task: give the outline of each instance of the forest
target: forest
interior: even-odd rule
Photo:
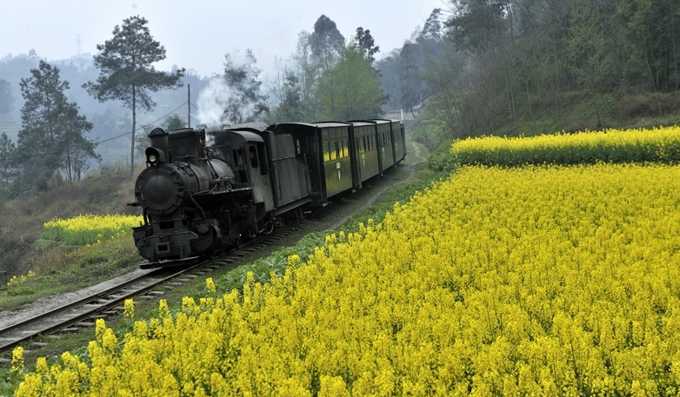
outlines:
[[[389,91],[390,97],[404,109],[425,105],[427,133],[422,139],[438,142],[471,136],[490,135],[513,136],[654,124],[673,124],[679,109],[678,40],[680,17],[680,3],[670,0],[525,0],[503,1],[477,0],[452,0],[449,10],[435,11],[415,39],[407,42],[391,57],[378,63],[385,76],[396,78],[388,86],[396,90],[396,81],[401,80],[400,92]]]

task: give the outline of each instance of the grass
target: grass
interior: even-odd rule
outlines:
[[[54,271],[63,271],[69,264],[62,259],[64,253],[72,251],[75,247],[60,247],[50,243],[39,241],[45,222],[55,218],[67,218],[82,214],[134,214],[140,211],[125,204],[134,199],[133,183],[128,179],[128,170],[118,167],[104,175],[94,173],[89,175],[83,180],[74,184],[74,189],[56,179],[52,181],[50,190],[43,192],[29,192],[16,199],[9,201],[0,201],[0,285],[5,285],[12,276],[24,274],[31,270],[44,274]]]
[[[39,298],[70,291],[93,285],[127,273],[137,268],[142,259],[138,254],[131,236],[127,236],[106,241],[97,245],[71,250],[38,239],[32,253],[37,276],[29,278],[24,282],[14,283],[8,286],[4,283],[0,288],[0,310],[6,311],[16,309]]]

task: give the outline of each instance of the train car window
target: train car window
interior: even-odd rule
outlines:
[[[260,174],[263,175],[267,175],[268,171],[266,164],[266,158],[265,149],[264,145],[259,145],[257,149],[258,156],[259,162],[261,165],[260,170]]]
[[[323,152],[324,160],[326,162],[330,160],[330,145],[329,143],[323,145],[324,153]]]
[[[238,150],[233,150],[234,163],[236,167],[244,165],[243,164],[243,159],[242,150],[240,149]]]
[[[301,148],[300,141],[298,138],[296,141],[296,152],[297,154],[301,154]]]
[[[254,146],[250,146],[249,149],[249,153],[250,163],[253,168],[258,168],[258,161],[256,149]]]

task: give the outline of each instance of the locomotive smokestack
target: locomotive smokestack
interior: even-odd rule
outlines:
[[[169,148],[168,133],[161,128],[154,128],[148,136],[150,140],[150,146],[154,147],[163,151],[165,159],[165,161],[171,161],[169,154]]]

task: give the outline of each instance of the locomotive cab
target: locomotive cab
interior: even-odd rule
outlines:
[[[260,123],[254,123],[248,127],[230,126],[209,130],[208,134],[213,137],[215,144],[210,150],[216,156],[223,159],[232,166],[235,174],[235,185],[244,188],[250,189],[250,199],[241,203],[241,210],[237,216],[241,229],[251,236],[262,232],[273,225],[272,213],[276,209],[271,185],[269,164],[264,139],[254,131],[260,131],[256,128]],[[266,125],[261,122],[262,130],[266,129]]]

